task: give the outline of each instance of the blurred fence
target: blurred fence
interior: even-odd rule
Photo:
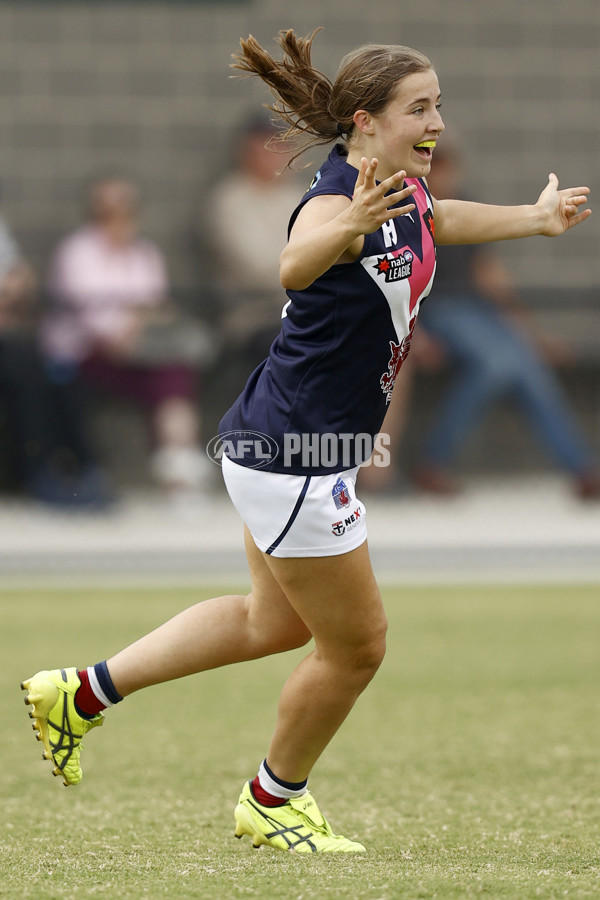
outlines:
[[[251,33],[269,46],[280,28],[293,27],[303,35],[323,25],[314,47],[314,62],[332,76],[343,53],[368,41],[405,43],[420,48],[433,59],[442,85],[445,119],[465,137],[474,197],[491,202],[533,202],[550,171],[556,170],[563,183],[588,183],[596,177],[600,140],[598,49],[600,45],[600,5],[594,0],[506,0],[475,4],[468,0],[372,0],[367,9],[361,0],[306,0],[300,5],[273,0],[231,3],[215,2],[29,2],[0,2],[0,104],[2,209],[37,268],[43,268],[55,240],[79,220],[82,181],[101,170],[120,168],[140,179],[146,197],[145,228],[169,255],[173,281],[185,288],[201,284],[203,268],[202,233],[209,225],[202,214],[205,189],[228,164],[232,131],[250,109],[269,99],[261,85],[230,78],[229,62],[241,36]],[[600,284],[598,253],[600,217],[583,229],[562,239],[559,246],[540,238],[503,248],[519,284],[587,287]]]
[[[332,77],[343,53],[364,42],[396,42],[415,46],[429,54],[441,78],[445,121],[462,135],[467,153],[473,197],[490,202],[515,203],[534,201],[549,172],[556,170],[563,183],[588,183],[594,190],[600,150],[600,72],[597,63],[600,40],[600,4],[595,0],[506,0],[475,4],[468,0],[375,0],[367,6],[359,0],[283,4],[277,0],[234,2],[35,2],[0,2],[0,126],[2,137],[0,208],[41,278],[56,240],[80,222],[82,187],[89,177],[105,170],[122,170],[140,181],[145,199],[144,230],[167,253],[171,277],[186,305],[198,316],[215,320],[215,295],[207,283],[206,217],[204,204],[207,187],[228,167],[232,136],[239,122],[269,97],[261,85],[230,78],[229,62],[241,36],[251,33],[268,46],[281,28],[293,27],[302,35],[324,26],[314,45],[314,63]],[[500,250],[519,284],[555,331],[576,330],[579,364],[561,376],[596,448],[600,447],[600,352],[597,323],[600,300],[600,217],[595,216],[582,228],[553,242],[540,238],[503,244]],[[509,426],[499,409],[490,428],[473,445],[467,464],[485,470],[509,459],[503,449],[508,438],[519,447],[519,426]],[[222,408],[217,369],[208,372],[204,400],[208,432],[212,433]],[[415,409],[428,410],[444,375],[421,381]],[[524,448],[511,456],[515,466],[543,465],[542,459]],[[305,160],[316,166],[321,154],[317,151]],[[127,423],[128,411],[115,411]],[[118,457],[127,468],[127,454]]]

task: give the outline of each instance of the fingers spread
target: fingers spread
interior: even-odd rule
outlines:
[[[376,158],[372,158],[368,163],[366,170],[365,177],[365,184],[371,187],[375,184],[375,175],[378,164],[378,160]]]
[[[381,187],[383,187],[386,192],[398,184],[402,184],[407,176],[407,171],[401,170],[388,178],[381,182]]]
[[[364,184],[366,172],[368,167],[369,163],[366,157],[362,157],[360,163],[359,171],[355,185],[355,188],[362,187]]]
[[[571,188],[564,192],[567,197],[574,202],[583,203],[587,201],[590,189],[586,187]]]
[[[575,215],[568,216],[568,223],[567,227],[570,228],[580,223],[590,216],[592,212],[589,208]]]
[[[417,185],[410,185],[402,190],[385,196],[385,200],[388,206],[392,206],[410,197],[417,189]]]
[[[416,204],[412,203],[401,207],[397,209],[391,209],[387,210],[388,218],[396,218],[411,212],[416,209]]]

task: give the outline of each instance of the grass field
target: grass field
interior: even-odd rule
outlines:
[[[214,590],[3,590],[0,641],[2,747],[0,897],[68,900],[76,898],[282,898],[517,898],[600,897],[600,586],[473,587],[462,588],[412,587],[385,591],[391,628],[387,661],[314,771],[310,786],[335,829],[366,843],[366,858],[308,857],[260,849],[233,838],[233,807],[244,779],[253,776],[267,746],[280,684],[303,651],[213,672],[142,692],[108,713],[103,729],[91,733],[85,743],[83,784],[65,791],[34,739],[18,682],[40,668],[94,663],[189,604]]]

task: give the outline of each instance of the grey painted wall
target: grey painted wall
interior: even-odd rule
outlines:
[[[227,164],[232,130],[249,109],[269,97],[259,84],[230,78],[229,61],[241,35],[251,33],[268,44],[279,30],[291,26],[304,35],[320,24],[325,31],[316,39],[314,61],[332,76],[343,53],[365,41],[404,43],[420,48],[433,59],[443,88],[445,120],[462,134],[466,144],[474,198],[492,202],[517,203],[534,201],[550,170],[557,170],[562,183],[585,183],[597,188],[600,156],[600,0],[412,0],[332,0],[179,3],[109,2],[0,2],[0,167],[1,207],[40,274],[55,240],[79,221],[81,184],[97,171],[118,166],[138,177],[146,198],[144,228],[168,253],[174,283],[192,288],[202,282],[202,258],[198,233],[206,188]],[[538,238],[501,247],[521,285],[589,287],[600,283],[600,210],[584,227],[556,241]]]

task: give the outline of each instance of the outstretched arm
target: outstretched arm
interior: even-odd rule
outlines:
[[[558,177],[552,172],[547,185],[534,205],[510,206],[496,206],[451,199],[434,201],[435,228],[436,242],[440,244],[458,244],[481,243],[538,235],[552,236],[559,235],[585,220],[591,213],[590,209],[578,210],[587,200],[590,191],[588,187],[581,187],[558,190]]]

